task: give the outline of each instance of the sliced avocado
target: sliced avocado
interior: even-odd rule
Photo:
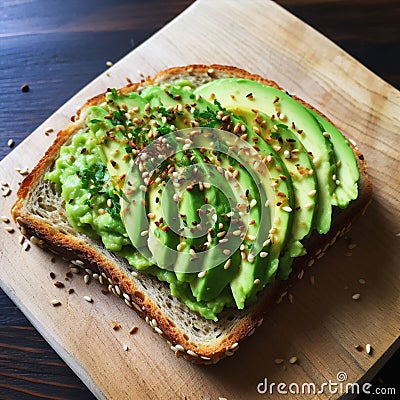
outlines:
[[[216,80],[197,88],[194,92],[207,99],[216,96],[223,107],[229,108],[242,107],[259,110],[270,116],[277,123],[287,123],[292,131],[297,135],[312,158],[314,166],[313,170],[316,175],[318,183],[318,205],[316,227],[319,233],[327,233],[330,227],[332,210],[331,201],[332,195],[335,188],[335,182],[331,179],[336,170],[336,164],[331,143],[322,133],[320,126],[314,117],[299,103],[288,94],[276,88],[246,79],[226,78]]]
[[[336,176],[334,176],[337,185],[332,198],[332,204],[342,208],[346,208],[351,200],[358,198],[358,188],[359,172],[356,158],[349,142],[336,127],[316,112],[312,110],[307,109],[316,119],[320,124],[327,135],[325,134],[332,143],[334,148],[335,158],[337,163]]]
[[[260,139],[257,144],[262,140],[266,141],[279,155],[285,165],[293,183],[295,202],[293,212],[293,220],[291,236],[293,240],[301,240],[308,236],[314,225],[314,221],[316,216],[316,200],[317,184],[315,176],[307,173],[314,168],[306,150],[298,138],[292,131],[288,129],[282,123],[275,127],[270,118],[260,111],[255,112],[250,109],[242,108],[238,108],[228,109],[236,116],[242,119],[249,127],[253,127],[253,131]]]

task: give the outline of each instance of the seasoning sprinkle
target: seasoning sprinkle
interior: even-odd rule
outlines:
[[[290,364],[295,364],[298,360],[296,359],[298,358],[294,356],[290,358],[289,361]]]
[[[83,299],[90,303],[93,303],[93,299],[89,296],[85,295],[84,297],[83,295]]]
[[[372,352],[372,347],[368,342],[365,347],[367,354],[369,354],[369,356]]]
[[[360,293],[356,293],[352,295],[352,299],[355,300],[359,300],[361,296],[361,295]]]

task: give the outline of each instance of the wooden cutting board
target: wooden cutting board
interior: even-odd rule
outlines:
[[[74,275],[63,290],[55,287],[49,273],[53,272],[63,282],[68,264],[61,260],[51,261],[53,256],[34,246],[27,251],[18,243],[19,232],[8,233],[1,229],[0,254],[0,285],[51,345],[81,378],[99,399],[245,399],[262,398],[256,389],[265,390],[265,383],[306,383],[318,385],[331,381],[337,383],[346,376],[344,383],[364,382],[370,379],[399,346],[400,320],[400,234],[400,161],[400,93],[364,67],[330,41],[274,3],[262,1],[199,0],[163,29],[87,86],[60,109],[0,163],[0,181],[8,183],[13,192],[6,197],[0,197],[0,215],[8,215],[21,177],[16,168],[33,168],[55,136],[43,134],[46,128],[61,129],[84,100],[108,88],[126,85],[125,78],[140,79],[139,70],[148,75],[170,66],[192,63],[218,63],[235,65],[275,80],[289,91],[298,95],[325,112],[349,137],[355,140],[366,158],[374,188],[373,202],[365,215],[352,230],[350,238],[340,242],[308,270],[292,291],[292,303],[287,298],[268,312],[263,325],[252,337],[244,341],[236,355],[213,366],[196,366],[175,357],[163,341],[120,300],[113,296],[104,296],[98,283],[85,284],[81,275]],[[338,398],[342,392],[339,385],[337,393],[330,393],[327,387],[318,399]],[[373,353],[359,352],[354,346],[372,344]],[[288,393],[284,398],[308,398],[312,396]],[[58,298],[63,305],[54,308],[49,301]],[[84,294],[91,296],[95,302],[89,304],[83,298]],[[140,329],[131,336],[129,330],[134,324]],[[352,251],[348,250],[349,241],[358,245]],[[361,293],[360,300],[352,300],[353,293]],[[118,331],[113,329],[114,321],[122,325]],[[294,365],[287,361],[293,356],[298,358]],[[280,396],[275,386],[273,398]],[[76,293],[68,294],[68,288],[74,288]],[[275,359],[285,360],[277,366]]]

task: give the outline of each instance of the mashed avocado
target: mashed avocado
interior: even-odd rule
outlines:
[[[354,190],[358,177],[354,169],[355,160],[352,151],[345,151],[346,160],[335,159],[342,152],[334,151],[336,147],[346,150],[348,145],[339,132],[326,122],[322,123],[289,96],[255,82],[242,80],[217,80],[194,90],[185,82],[166,87],[152,86],[139,93],[120,94],[114,89],[109,91],[103,104],[88,108],[85,127],[78,132],[61,149],[53,169],[45,177],[57,185],[65,202],[65,210],[70,223],[77,231],[101,240],[106,248],[126,258],[133,270],[152,275],[169,284],[171,295],[178,297],[193,311],[200,313],[206,319],[218,320],[218,314],[226,307],[244,308],[256,301],[258,293],[278,275],[284,280],[289,276],[293,259],[306,253],[302,242],[314,229],[324,233],[329,229],[332,204],[343,206],[356,197]],[[262,162],[246,164],[246,159],[238,160],[231,155],[244,150],[214,139],[211,149],[190,149],[188,139],[176,138],[177,153],[163,164],[165,169],[152,179],[142,176],[142,184],[131,188],[134,192],[147,185],[142,201],[146,206],[145,215],[131,211],[130,220],[135,229],[128,229],[124,217],[125,186],[133,160],[157,138],[164,137],[178,129],[199,127],[217,128],[232,133],[256,152]],[[213,253],[203,260],[199,274],[191,272],[199,254],[209,249],[223,252],[228,256],[215,266]],[[231,254],[224,244],[240,239],[240,243]],[[219,190],[229,181],[234,181],[232,192]],[[177,249],[175,258],[167,258],[165,248]],[[206,221],[205,216],[211,211],[203,206],[214,206],[212,218]],[[207,169],[210,165],[223,172],[221,177]],[[322,131],[322,126],[334,134],[334,142]],[[186,182],[184,193],[176,190],[182,181]],[[214,177],[214,187],[204,179],[208,176]],[[147,230],[142,227],[143,218],[149,222]],[[200,233],[205,226],[204,234],[191,236],[187,232]],[[265,105],[265,109],[255,109],[253,104]],[[340,176],[335,188],[332,176]],[[309,152],[310,142],[319,144]],[[177,209],[177,217],[167,214]],[[160,202],[161,194],[170,194]],[[282,120],[294,121],[288,126]],[[248,222],[246,230],[241,220]],[[194,181],[200,173],[202,179]],[[259,171],[266,167],[268,173]],[[282,121],[276,122],[276,114]]]

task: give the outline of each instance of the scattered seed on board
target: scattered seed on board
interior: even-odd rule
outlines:
[[[13,147],[15,143],[13,139],[9,139],[7,143],[8,147],[11,148]]]
[[[15,231],[13,227],[5,227],[5,231],[7,231],[9,233],[14,233],[14,231]]]
[[[355,300],[359,300],[361,296],[361,295],[360,293],[356,293],[352,295],[352,299]]]
[[[27,241],[25,241],[22,246],[25,251],[28,251],[30,248],[30,243]]]
[[[281,358],[276,358],[274,361],[275,364],[278,365],[282,364],[284,360]]]
[[[128,345],[124,345],[123,347],[124,351],[128,351],[129,350],[129,346]]]
[[[106,65],[109,67],[111,67],[113,64],[113,62],[111,61],[106,61]]]
[[[94,302],[93,301],[93,299],[89,296],[83,296],[84,300],[85,300],[90,303]]]
[[[89,274],[85,274],[84,276],[84,280],[85,284],[89,284],[90,282],[90,276]]]
[[[363,285],[367,283],[366,282],[365,279],[360,278],[358,281],[359,283]]]
[[[289,361],[290,364],[295,364],[297,361],[297,357],[294,356],[290,358]]]
[[[134,327],[133,325],[129,331],[129,335],[130,333],[131,335],[136,333],[138,331],[138,327],[134,325]]]
[[[1,216],[2,221],[5,223],[9,223],[10,221],[10,219],[9,218],[5,216]]]
[[[366,343],[365,349],[367,353],[367,354],[371,354],[372,352],[372,346],[368,343],[367,345]]]
[[[313,275],[310,276],[310,281],[311,285],[314,285],[315,283],[315,276]]]
[[[49,303],[55,307],[59,306],[61,305],[61,301],[57,299],[52,299],[54,300],[50,300],[52,301]]]

